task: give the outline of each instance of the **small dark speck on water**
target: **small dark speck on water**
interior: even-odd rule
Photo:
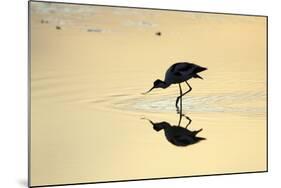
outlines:
[[[157,36],[161,36],[163,34],[161,32],[157,32],[155,33]]]
[[[61,30],[61,27],[60,26],[56,26],[57,31],[58,30]]]
[[[102,32],[102,30],[100,29],[89,29],[86,31],[91,32]]]
[[[48,20],[41,19],[40,23],[41,21],[41,24],[48,24],[49,23]]]

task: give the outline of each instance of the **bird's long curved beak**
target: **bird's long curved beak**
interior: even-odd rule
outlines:
[[[151,88],[151,89],[146,92],[142,93],[144,95],[148,93],[154,89],[154,87]]]

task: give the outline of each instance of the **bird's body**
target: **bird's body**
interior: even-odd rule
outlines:
[[[170,84],[176,84],[181,83],[188,80],[192,78],[202,78],[196,73],[198,73],[203,71],[207,69],[205,68],[195,64],[184,62],[180,62],[172,65],[166,72],[164,82]]]
[[[192,90],[191,86],[188,84],[187,80],[191,79],[192,78],[198,78],[203,79],[202,77],[197,74],[203,71],[208,69],[192,63],[184,62],[179,62],[174,64],[171,67],[170,66],[166,72],[164,81],[157,79],[154,83],[153,87],[148,91],[145,94],[151,91],[152,89],[157,88],[162,88],[164,89],[168,87],[172,84],[179,84],[180,94],[181,95],[177,97],[176,104],[177,110],[178,108],[178,100],[183,98],[181,97],[183,96]],[[189,90],[183,93],[182,92],[181,83],[184,82],[188,85],[189,89]],[[181,104],[182,104],[182,100],[181,100]]]

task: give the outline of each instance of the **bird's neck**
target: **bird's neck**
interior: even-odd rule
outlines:
[[[160,85],[160,87],[164,89],[170,86],[171,84],[163,81]]]

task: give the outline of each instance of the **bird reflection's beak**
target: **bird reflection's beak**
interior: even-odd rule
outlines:
[[[142,117],[141,119],[149,121],[151,124],[154,124],[151,120],[145,117]]]
[[[151,88],[151,89],[146,92],[142,93],[144,95],[148,93],[154,89],[154,87]]]

